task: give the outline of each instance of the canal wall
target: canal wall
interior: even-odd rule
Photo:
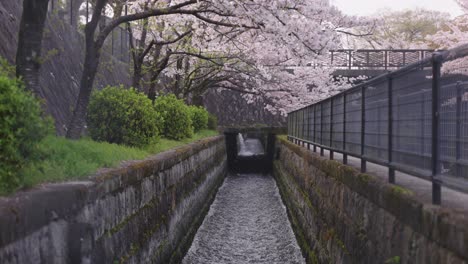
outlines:
[[[283,137],[278,137],[276,147],[276,158],[274,162],[274,175],[284,201],[297,238],[308,263],[385,263],[389,264],[406,263],[416,264],[445,263],[468,263],[468,218],[460,212],[420,202],[409,190],[393,185],[388,184],[371,175],[362,173],[351,167],[324,158],[290,142]]]
[[[29,191],[22,192],[7,198],[0,198],[0,263],[179,263],[188,248],[195,233],[202,221],[227,171],[226,148],[223,136],[209,138],[159,154],[142,161],[129,162],[118,169],[107,169],[99,172],[87,181],[72,182],[56,184],[46,184]]]

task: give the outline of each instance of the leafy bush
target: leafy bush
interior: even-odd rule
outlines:
[[[208,121],[208,129],[215,130],[216,130],[218,125],[217,121],[217,117],[214,115],[210,113],[209,112]]]
[[[11,78],[15,78],[16,73],[15,72],[15,67],[9,64],[7,60],[1,57],[0,58],[0,76],[3,76]]]
[[[160,114],[156,112],[152,106],[152,102],[144,94],[132,89],[125,89],[122,87],[107,87],[100,91],[94,92],[91,97],[88,109],[88,124],[90,137],[97,141],[105,141],[111,143],[123,144],[129,146],[143,147],[156,141],[163,125],[163,120]]]
[[[7,72],[2,70],[0,74],[0,168],[0,193],[7,193],[12,191],[22,185],[23,181],[18,172],[24,165],[35,158],[35,153],[37,150],[37,145],[46,135],[52,131],[52,124],[51,120],[42,118],[43,112],[41,108],[39,100],[34,97],[30,92],[26,91],[20,81],[6,77]]]
[[[155,100],[154,107],[157,112],[161,114],[164,120],[163,133],[167,138],[178,140],[191,137],[193,134],[193,130],[191,117],[189,108],[183,101],[176,98],[174,94],[170,94],[165,96],[160,96]]]
[[[208,125],[208,118],[209,114],[207,110],[205,108],[196,106],[189,106],[191,117],[193,127],[195,132],[197,132],[203,129],[207,129]]]

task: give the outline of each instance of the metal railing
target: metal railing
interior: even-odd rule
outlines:
[[[468,76],[441,73],[442,63],[450,61],[453,65],[455,60],[468,55],[468,44],[451,50],[439,52],[393,72],[382,75],[329,98],[292,112],[288,113],[288,139],[298,144],[313,146],[314,152],[320,147],[320,153],[324,156],[324,150],[329,150],[331,160],[335,152],[343,154],[343,161],[346,165],[349,156],[361,158],[361,172],[366,172],[366,161],[388,167],[388,181],[395,184],[395,170],[432,181],[432,198],[434,204],[441,204],[441,185],[468,192]],[[429,68],[433,71],[428,75],[420,68]]]
[[[373,50],[369,49],[363,49],[359,50],[330,50],[330,65],[336,68],[345,69],[382,69],[387,70],[400,68],[405,66],[422,60],[427,57],[430,57],[434,50],[422,49],[418,50],[414,49],[409,49],[405,50],[401,49],[395,50],[389,50],[377,49]]]

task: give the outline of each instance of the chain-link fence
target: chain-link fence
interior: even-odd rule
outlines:
[[[297,143],[320,148],[322,156],[325,150],[329,150],[331,159],[334,152],[343,153],[343,162],[346,163],[348,155],[361,158],[361,170],[366,172],[366,161],[389,167],[389,182],[395,183],[395,170],[433,181],[433,202],[439,205],[441,201],[441,185],[468,192],[468,77],[465,65],[468,60],[468,45],[454,49],[436,53],[398,70],[378,77],[354,87],[346,91],[288,114],[288,139]]]

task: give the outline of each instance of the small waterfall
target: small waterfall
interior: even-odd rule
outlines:
[[[264,150],[262,144],[259,139],[251,138],[244,139],[243,135],[240,132],[237,137],[238,141],[238,150],[239,148],[238,155],[241,156],[249,156],[262,155],[264,154]]]
[[[251,156],[255,154],[253,153],[251,151],[250,152],[246,146],[244,138],[242,134],[240,132],[237,137],[238,141],[239,152],[238,153],[239,156]]]

